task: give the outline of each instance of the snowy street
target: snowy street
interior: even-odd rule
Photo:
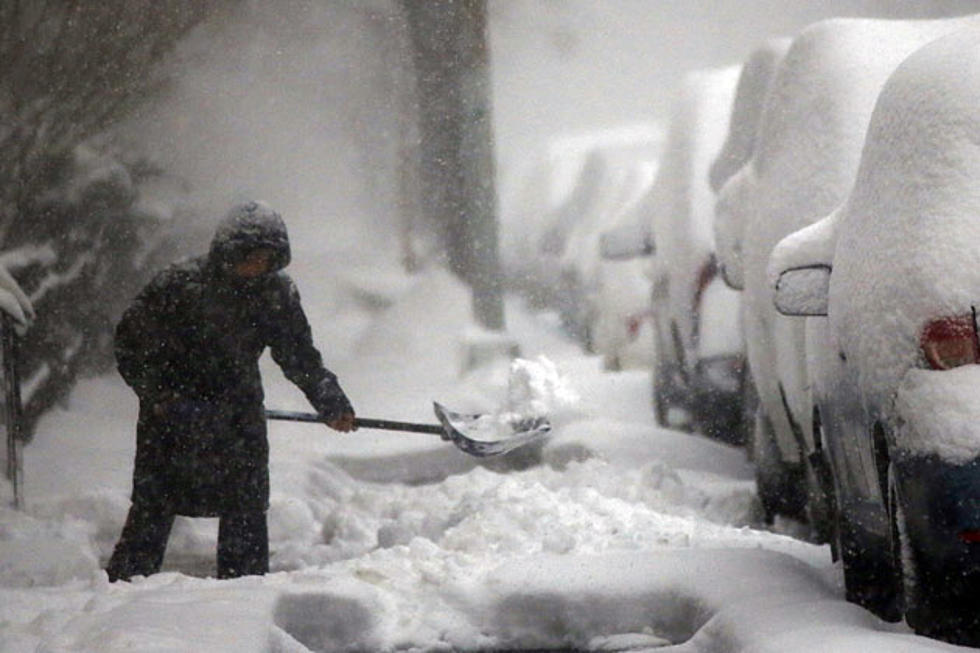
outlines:
[[[178,519],[161,575],[109,585],[102,570],[126,514],[134,443],[135,399],[115,374],[79,386],[69,405],[45,418],[26,456],[27,514],[4,511],[0,519],[0,651],[35,651],[422,651],[556,649],[600,651],[915,651],[956,649],[880,621],[845,600],[828,548],[813,546],[787,535],[801,528],[779,522],[775,533],[760,527],[751,469],[742,450],[653,426],[646,371],[603,372],[598,358],[584,355],[562,335],[552,314],[530,312],[514,298],[508,302],[508,327],[532,373],[528,387],[552,408],[553,435],[542,445],[481,464],[434,436],[361,431],[343,436],[316,424],[272,423],[271,575],[214,581],[215,519]],[[409,278],[377,269],[367,276],[338,270],[321,275],[297,262],[296,277],[305,294],[318,341],[344,345],[324,352],[361,416],[426,421],[432,399],[461,411],[486,412],[501,406],[513,380],[508,361],[500,359],[461,375],[459,349],[481,337],[469,323],[467,291],[443,271]],[[302,397],[268,362],[265,371],[268,407],[308,410]],[[363,308],[353,300],[372,284],[394,302],[385,310]],[[316,315],[330,305],[343,308],[332,321]]]
[[[3,0],[0,4],[0,431],[0,653],[489,653],[493,652],[890,653],[980,649],[980,296],[980,1],[750,0],[656,3],[649,0],[275,0],[264,2]]]

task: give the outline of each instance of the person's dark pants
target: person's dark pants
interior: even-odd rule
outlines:
[[[148,576],[158,572],[162,564],[168,539],[175,517],[173,513],[157,507],[134,504],[130,510],[120,538],[106,568],[110,583],[119,580],[127,580],[136,575]],[[261,575],[268,572],[268,538],[266,513],[263,511],[220,516],[217,549],[217,578],[231,578],[248,575]]]
[[[222,516],[219,520],[219,526],[217,544],[217,578],[230,578],[249,575],[262,575],[268,572],[269,560],[267,520],[265,512],[250,512]]]

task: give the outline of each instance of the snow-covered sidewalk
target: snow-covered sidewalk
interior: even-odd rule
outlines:
[[[224,581],[213,580],[215,520],[178,519],[161,575],[110,585],[101,570],[126,515],[136,402],[115,376],[82,383],[66,408],[46,417],[26,454],[27,514],[0,509],[0,651],[100,651],[256,652],[522,649],[729,651],[906,651],[957,649],[909,634],[905,626],[885,624],[844,600],[828,549],[758,528],[752,472],[741,451],[703,438],[653,427],[646,372],[604,373],[597,358],[584,356],[563,338],[552,317],[527,313],[517,300],[508,304],[509,327],[527,361],[552,361],[580,400],[555,411],[553,435],[542,445],[482,464],[433,436],[362,431],[342,436],[317,425],[272,422],[271,575]],[[400,287],[395,304],[382,313],[347,313],[339,323],[364,325],[349,352],[327,357],[362,416],[429,421],[432,399],[469,413],[500,408],[513,378],[506,360],[460,374],[458,346],[473,334],[466,292],[444,273],[431,273]],[[267,363],[267,406],[307,410],[301,396]],[[337,342],[321,325],[318,342]]]

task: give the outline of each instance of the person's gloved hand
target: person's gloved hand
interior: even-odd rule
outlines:
[[[327,421],[327,425],[333,429],[342,432],[356,431],[357,427],[355,423],[355,414],[352,412],[346,412],[331,420]]]

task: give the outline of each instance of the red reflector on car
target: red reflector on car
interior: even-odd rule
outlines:
[[[963,531],[958,534],[959,539],[965,543],[980,543],[980,530],[966,530],[968,531]]]
[[[632,342],[637,339],[641,328],[641,318],[635,315],[629,317],[628,321],[627,330],[629,338]]]
[[[978,348],[977,337],[972,314],[932,320],[925,325],[920,336],[920,347],[930,367],[937,370],[944,370],[980,362],[980,352]]]

